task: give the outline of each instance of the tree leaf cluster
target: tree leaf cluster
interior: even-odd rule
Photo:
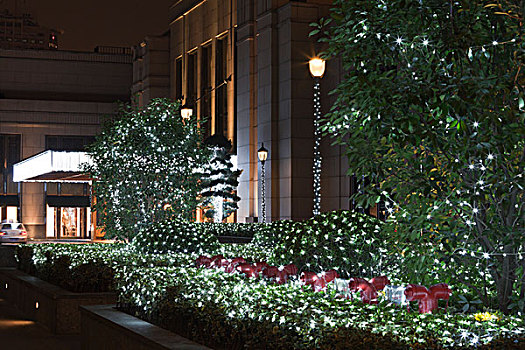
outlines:
[[[93,191],[96,201],[95,208],[107,237],[130,239],[154,222],[163,220],[168,217],[191,219],[199,203],[199,175],[197,170],[203,167],[209,160],[209,150],[202,145],[202,138],[196,120],[183,121],[180,114],[180,104],[166,99],[153,99],[145,108],[126,105],[121,107],[117,118],[106,126],[89,151],[93,164],[86,168],[94,180]]]
[[[523,17],[525,4],[521,1],[450,1],[424,0],[353,1],[335,0],[329,21],[315,24],[313,33],[329,45],[323,57],[341,60],[345,75],[333,93],[336,101],[324,119],[323,130],[335,143],[346,147],[350,174],[365,178],[372,184],[353,196],[353,200],[364,207],[384,199],[390,216],[390,230],[398,234],[397,245],[414,254],[408,272],[420,277],[433,268],[431,257],[461,266],[472,263],[472,251],[477,263],[488,268],[486,284],[473,286],[489,305],[495,302],[502,311],[508,312],[512,298],[525,299],[525,238],[525,128],[524,91],[525,83]],[[456,274],[455,279],[465,280],[468,274]],[[489,298],[490,290],[495,292],[497,300]]]

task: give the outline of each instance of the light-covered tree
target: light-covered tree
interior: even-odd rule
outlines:
[[[86,169],[93,178],[93,192],[97,199],[95,210],[99,212],[106,236],[124,239],[130,239],[149,225],[170,216],[191,220],[200,202],[199,195],[199,174],[197,170],[209,162],[209,154],[207,148],[202,146],[201,134],[196,120],[183,121],[180,114],[180,104],[167,99],[153,99],[144,109],[131,106],[121,107],[118,117],[105,128],[89,151],[94,163]]]
[[[394,240],[405,259],[406,273],[416,280],[451,280],[472,287],[487,305],[494,306],[505,312],[525,308],[525,121],[524,87],[525,83],[524,1],[473,1],[405,0],[352,1],[336,0],[330,18],[317,25],[311,35],[320,34],[327,45],[326,58],[338,56],[346,73],[334,93],[337,99],[325,121],[324,130],[346,147],[351,174],[365,177],[373,183],[353,198],[365,207],[385,199]]]
[[[201,176],[201,184],[202,190],[201,195],[203,199],[205,213],[205,217],[212,218],[214,222],[221,222],[239,208],[237,202],[241,199],[236,193],[236,191],[241,170],[235,169],[231,159],[230,150],[232,146],[230,142],[224,136],[214,135],[205,141],[212,155],[210,161],[203,169]]]

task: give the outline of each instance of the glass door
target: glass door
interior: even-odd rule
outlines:
[[[60,219],[61,221],[61,225],[60,230],[61,228],[60,236],[69,238],[72,237],[80,237],[80,228],[78,224],[79,215],[78,214],[79,208],[65,208],[61,208],[61,215]]]
[[[59,238],[84,238],[88,237],[88,228],[89,224],[88,219],[88,214],[89,208],[77,207],[55,207],[53,208],[48,208],[53,210],[54,237]]]

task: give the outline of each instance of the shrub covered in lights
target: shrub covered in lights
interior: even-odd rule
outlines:
[[[114,291],[114,269],[101,258],[102,254],[94,254],[90,260],[77,259],[76,264],[72,264],[72,260],[69,254],[58,254],[44,245],[35,246],[36,249],[30,246],[17,247],[17,257],[19,269],[28,273],[33,274],[46,281],[73,292],[105,292]]]
[[[217,237],[210,232],[206,231],[204,225],[178,218],[167,218],[163,220],[155,222],[148,226],[141,229],[140,233],[133,240],[132,245],[139,251],[158,254],[164,254],[169,252],[182,253],[191,253],[204,254],[210,251],[215,251],[219,245]]]
[[[304,287],[294,278],[282,285],[271,283],[261,278],[246,278],[242,274],[226,273],[218,269],[205,269],[192,267],[196,254],[169,253],[165,254],[138,253],[131,245],[117,244],[88,244],[84,245],[40,244],[19,247],[17,257],[23,266],[32,265],[39,272],[43,267],[55,264],[54,271],[62,271],[61,277],[70,275],[72,269],[80,269],[87,264],[98,261],[115,271],[114,282],[119,295],[119,307],[142,318],[214,348],[240,349],[247,348],[341,349],[346,348],[369,349],[435,349],[478,345],[482,348],[519,348],[525,346],[525,327],[523,319],[490,312],[473,314],[443,313],[421,315],[390,304],[380,295],[379,305],[365,305],[359,299],[351,300],[337,297],[333,288],[314,293],[310,287]],[[246,255],[227,246],[219,248],[225,254]],[[242,245],[248,254],[249,245]],[[86,285],[93,284],[85,279]]]
[[[337,298],[333,292],[317,293],[293,283],[283,285],[267,284],[264,280],[248,279],[236,274],[226,274],[217,270],[189,268],[154,268],[134,271],[126,275],[121,282],[120,307],[142,317],[213,348],[234,349],[252,348],[307,349],[321,348],[328,349],[404,349],[411,348],[438,349],[451,346],[466,346],[490,344],[489,348],[525,346],[523,320],[498,314],[482,315],[445,314],[441,313],[421,315],[416,313],[408,313],[405,308],[394,306],[382,301],[379,305],[364,305],[359,301]]]
[[[89,151],[93,164],[86,169],[94,179],[93,190],[97,198],[95,208],[99,213],[107,236],[123,239],[131,239],[143,228],[156,221],[169,217],[191,218],[200,201],[198,196],[200,189],[198,184],[200,177],[198,171],[208,162],[209,156],[207,148],[202,146],[202,139],[200,130],[195,119],[184,122],[180,115],[179,104],[166,99],[154,99],[144,108],[126,106],[121,108],[118,118],[103,131]]]
[[[139,268],[158,266],[188,266],[196,257],[191,255],[173,253],[163,254],[146,254],[136,251],[132,246],[121,244],[88,244],[76,245],[51,243],[53,244],[35,244],[18,246],[16,250],[16,257],[19,269],[29,274],[37,276],[42,279],[68,290],[76,292],[96,292],[113,290],[115,278],[126,271]]]
[[[204,223],[199,224],[202,225],[204,230],[217,236],[224,236],[247,237],[254,237],[258,233],[268,228],[265,224],[257,223]]]
[[[364,214],[348,211],[334,211],[336,212],[323,213],[308,220],[299,222],[285,221],[272,222],[267,228],[260,231],[254,238],[254,244],[266,247],[270,253],[269,263],[278,265],[294,262],[301,270],[316,270],[320,271],[335,268],[343,276],[376,276],[376,275],[397,273],[400,261],[400,254],[394,249],[388,249],[384,235],[381,229],[382,224],[379,220]]]

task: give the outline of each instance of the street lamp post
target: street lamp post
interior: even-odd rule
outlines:
[[[258,157],[261,163],[261,189],[262,195],[261,210],[262,222],[266,222],[266,213],[265,192],[265,164],[268,154],[268,150],[264,147],[264,143],[262,143],[262,144],[258,151]]]
[[[322,160],[320,150],[321,135],[319,126],[321,117],[320,90],[320,80],[324,74],[326,62],[320,58],[314,58],[309,61],[309,69],[311,74],[314,78],[314,152],[313,175],[313,190],[314,194],[313,203],[313,216],[320,214],[321,191],[321,164]]]

